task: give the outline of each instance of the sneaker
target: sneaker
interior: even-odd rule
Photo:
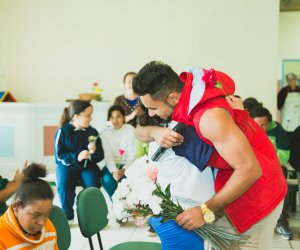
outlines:
[[[293,235],[288,226],[286,225],[279,225],[281,226],[277,226],[276,229],[276,230],[281,236],[284,240],[291,240],[293,236]]]
[[[155,231],[152,226],[149,226],[149,228],[147,232],[147,236],[152,237],[156,237],[157,235]]]
[[[68,220],[69,227],[70,226],[73,224],[74,220],[73,218],[72,220]]]

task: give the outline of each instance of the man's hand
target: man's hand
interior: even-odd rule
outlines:
[[[169,128],[159,127],[158,126],[153,129],[153,137],[157,143],[158,142],[162,147],[168,148],[172,148],[170,147],[176,146],[183,142],[183,138],[184,139],[182,135],[176,132]]]
[[[180,134],[176,132],[169,128],[167,128],[156,126],[145,126],[137,125],[136,130],[136,138],[143,142],[147,142],[148,143],[154,141],[158,142],[162,147],[170,148],[170,147],[179,145],[183,141],[184,137]]]
[[[176,221],[179,225],[188,230],[193,230],[197,228],[202,227],[205,223],[203,217],[201,208],[198,206],[186,210],[180,214],[176,217]]]

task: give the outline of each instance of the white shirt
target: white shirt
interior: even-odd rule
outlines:
[[[192,207],[197,206],[205,202],[209,199],[215,194],[214,181],[213,175],[210,167],[208,167],[202,172],[195,166],[183,157],[177,156],[172,149],[167,149],[158,161],[153,162],[150,157],[155,153],[159,146],[158,142],[151,142],[149,145],[149,159],[152,164],[158,168],[158,172],[157,181],[161,185],[163,190],[170,184],[171,192],[172,197],[176,200],[186,209]],[[176,123],[171,122],[172,128]]]
[[[121,162],[119,163],[125,164],[125,168],[133,162],[135,158],[135,128],[128,124],[124,124],[120,129],[116,129],[109,127],[102,132],[100,136],[102,141],[102,144],[104,152],[104,158],[108,169],[111,173],[117,170],[116,163]],[[119,151],[120,149],[124,150],[124,153],[121,157]]]

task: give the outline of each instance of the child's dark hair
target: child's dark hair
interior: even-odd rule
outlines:
[[[124,75],[123,79],[123,83],[125,83],[126,77],[129,75],[133,75],[134,77],[138,74],[136,72],[130,71],[132,72],[128,72]]]
[[[247,98],[243,101],[244,109],[250,111],[252,110],[250,109],[254,109],[253,108],[258,106],[261,107],[263,106],[263,104],[257,101],[258,100],[252,97],[249,97]]]
[[[254,119],[254,118],[259,117],[266,117],[269,123],[270,122],[272,121],[272,116],[268,109],[265,108],[260,106],[259,106],[252,108],[249,113],[249,116]]]
[[[108,111],[107,120],[109,121],[112,114],[112,112],[117,111],[119,111],[122,115],[124,118],[125,120],[125,112],[123,108],[121,106],[117,105],[114,105],[110,107]]]
[[[47,172],[46,167],[41,164],[33,163],[24,169],[24,178],[22,183],[18,189],[16,193],[15,199],[20,200],[22,208],[23,208],[37,200],[54,200],[54,194],[52,188],[47,182],[39,178],[47,176]]]
[[[72,120],[73,116],[82,112],[87,108],[93,105],[89,102],[91,101],[79,100],[75,100],[71,102],[68,107],[64,108],[60,121],[59,125],[61,127],[68,122]]]

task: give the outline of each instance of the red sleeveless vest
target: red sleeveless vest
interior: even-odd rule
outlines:
[[[233,119],[246,136],[256,156],[262,170],[262,175],[253,185],[253,186],[240,197],[226,207],[225,211],[231,221],[240,233],[243,233],[253,225],[273,211],[286,195],[287,191],[287,184],[282,172],[281,166],[274,147],[264,131],[257,125],[255,121],[250,118],[247,111],[239,110],[232,110],[224,98],[224,89],[221,91],[214,88],[206,88],[202,98],[189,114],[188,112],[190,99],[192,88],[193,74],[184,72],[180,77],[185,83],[180,99],[173,113],[173,119],[179,122],[183,122],[190,125],[194,125],[200,138],[209,144],[214,145],[210,141],[203,137],[199,128],[199,122],[204,112],[208,109],[216,107],[224,108],[229,111]],[[217,192],[223,187],[230,177],[234,170],[229,165],[215,150],[209,161],[208,165],[219,169],[217,175],[215,183],[215,188]],[[226,94],[233,94],[234,87],[229,90]]]

